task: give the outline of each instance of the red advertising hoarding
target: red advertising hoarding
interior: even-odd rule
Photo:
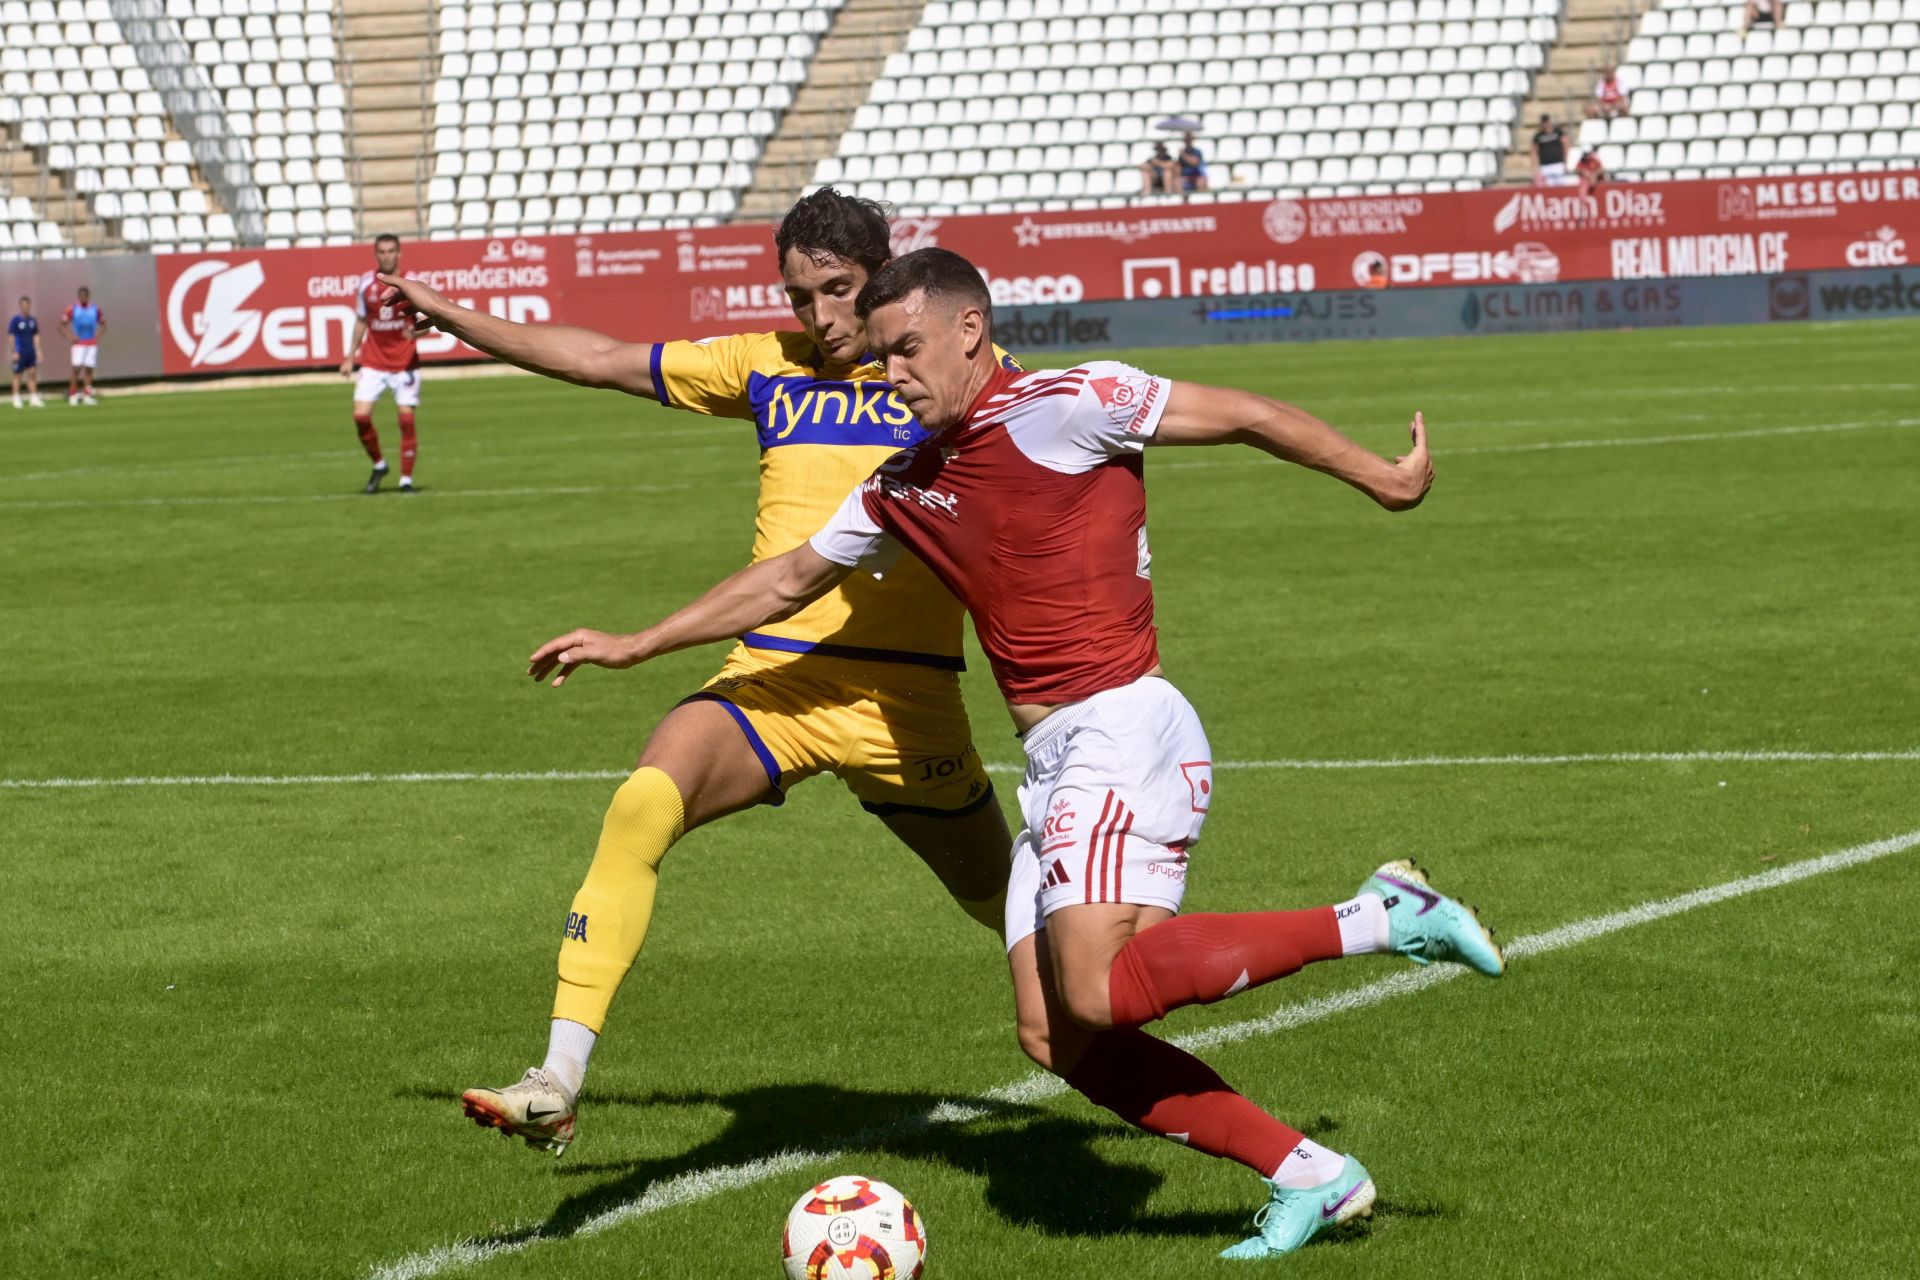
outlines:
[[[1392,287],[1650,279],[1908,265],[1920,251],[1920,171],[1602,186],[1586,197],[1573,188],[1506,188],[1462,193],[1239,202],[991,216],[902,218],[894,225],[897,252],[936,244],[965,254],[981,267],[997,305],[1018,306],[1142,299],[1225,297],[1360,288],[1379,263]],[[403,267],[464,302],[512,319],[582,324],[632,341],[792,326],[767,226],[410,243]],[[322,366],[339,361],[352,328],[354,285],[372,264],[368,247],[166,255],[158,259],[165,367],[172,374]],[[472,358],[454,339],[439,334],[421,344],[427,360]]]

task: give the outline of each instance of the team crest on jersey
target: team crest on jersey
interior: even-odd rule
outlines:
[[[1190,788],[1192,811],[1203,815],[1208,812],[1213,788],[1213,767],[1210,761],[1182,763],[1179,767]]]
[[[913,502],[925,509],[942,513],[952,519],[958,520],[958,496],[953,493],[940,491],[916,482],[911,478],[916,472],[929,476],[937,473],[941,455],[916,447],[899,452],[883,462],[865,484],[867,490],[888,498]]]
[[[1094,392],[1113,423],[1130,432],[1136,432],[1142,429],[1159,395],[1159,385],[1154,379],[1141,375],[1123,375],[1119,376],[1090,378],[1087,384]]]

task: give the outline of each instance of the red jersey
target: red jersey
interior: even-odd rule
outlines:
[[[409,320],[392,307],[379,302],[388,287],[377,280],[370,271],[364,277],[355,295],[355,314],[367,323],[367,333],[357,357],[361,367],[383,372],[407,372],[419,367],[416,341]]]
[[[1124,364],[1100,361],[1063,371],[1018,372],[999,369],[959,425],[893,456],[853,492],[811,544],[824,558],[845,565],[880,569],[903,548],[919,557],[970,612],[1003,696],[1015,703],[1067,703],[1133,682],[1158,663],[1141,452],[1158,425],[1172,385]]]

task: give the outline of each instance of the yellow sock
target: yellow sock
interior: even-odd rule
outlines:
[[[581,1023],[599,1033],[616,991],[641,950],[653,912],[660,864],[669,848],[683,835],[685,806],[675,784],[660,770],[646,766],[636,771],[617,791],[604,820],[602,832],[585,879],[573,900],[558,960],[558,984],[552,1017]]]

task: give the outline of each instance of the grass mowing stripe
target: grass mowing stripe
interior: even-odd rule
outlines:
[[[824,1152],[790,1151],[739,1164],[694,1171],[657,1182],[637,1197],[589,1219],[574,1232],[549,1236],[538,1232],[502,1241],[465,1241],[413,1254],[369,1272],[369,1280],[420,1280],[547,1241],[597,1233],[618,1223],[743,1187],[811,1165],[844,1159],[864,1142],[879,1135],[896,1136],[932,1125],[968,1122],[1011,1102],[1032,1102],[1066,1092],[1066,1084],[1048,1073],[1036,1073],[959,1103],[946,1102],[902,1124],[854,1136],[844,1147]],[[1920,845],[1920,830],[1913,830],[1617,912],[1590,917],[1515,940],[1506,950],[1509,960],[1542,955],[1685,912],[1895,855]],[[1174,1038],[1174,1043],[1191,1051],[1263,1037],[1426,989],[1468,973],[1461,965],[1428,966],[1333,995],[1282,1008],[1263,1016]]]
[[[1685,752],[1631,752],[1529,755],[1436,756],[1358,759],[1281,759],[1216,762],[1214,769],[1241,771],[1325,771],[1423,768],[1655,763],[1843,763],[1920,761],[1920,749],[1847,751],[1761,750],[1709,750]],[[323,786],[334,785],[613,780],[627,777],[631,770],[593,770],[497,771],[439,771],[383,773],[260,775],[241,774],[0,779],[0,790],[39,790],[211,786]],[[1014,762],[993,762],[985,766],[992,772],[1006,774],[1023,772],[1025,766]]]

